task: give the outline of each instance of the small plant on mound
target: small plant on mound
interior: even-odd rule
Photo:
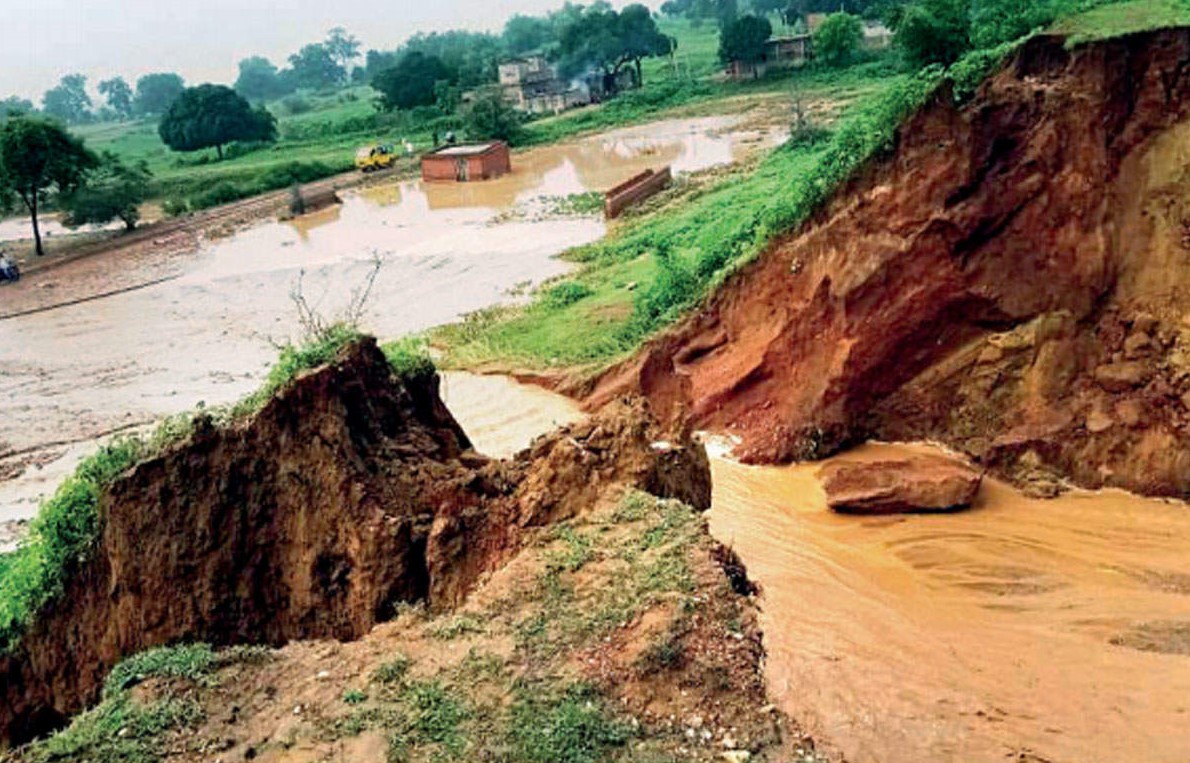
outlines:
[[[534,763],[595,763],[609,759],[613,750],[624,746],[632,737],[632,727],[616,720],[605,706],[601,695],[587,684],[575,683],[558,693],[547,687],[527,685],[519,691],[512,713],[510,739],[516,759]]]

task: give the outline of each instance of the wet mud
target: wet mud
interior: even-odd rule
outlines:
[[[513,174],[495,181],[471,184],[399,182],[344,195],[344,203],[296,220],[259,225],[190,253],[100,258],[70,264],[4,289],[0,313],[52,307],[62,301],[109,293],[114,282],[127,291],[0,321],[0,395],[7,413],[0,421],[0,522],[31,516],[39,496],[55,483],[40,476],[48,461],[58,474],[68,472],[99,437],[194,407],[230,403],[256,388],[276,355],[275,345],[300,335],[292,293],[300,278],[305,299],[327,318],[341,313],[366,280],[377,257],[383,262],[360,325],[368,331],[387,339],[455,320],[464,313],[513,299],[527,287],[567,272],[570,266],[555,257],[565,250],[600,238],[607,228],[598,217],[508,218],[500,213],[533,200],[607,188],[647,167],[670,164],[681,174],[730,162],[773,142],[780,133],[733,128],[736,119],[720,117],[656,123],[516,155]]]

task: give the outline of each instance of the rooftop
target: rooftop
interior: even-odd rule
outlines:
[[[433,155],[442,156],[471,156],[483,154],[499,146],[500,142],[490,142],[479,144],[469,144],[445,147],[432,152]]]

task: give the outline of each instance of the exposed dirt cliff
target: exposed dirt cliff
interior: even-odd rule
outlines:
[[[662,437],[641,403],[618,403],[588,422],[558,431],[510,461],[492,461],[472,451],[466,436],[438,398],[438,378],[398,379],[373,340],[347,348],[333,364],[299,377],[247,422],[222,429],[200,422],[194,438],[122,476],[101,499],[102,534],[97,549],[71,573],[65,595],[39,616],[13,653],[0,657],[0,741],[21,742],[55,727],[96,697],[106,674],[119,659],[151,646],[186,641],[281,644],[299,638],[355,639],[393,615],[401,602],[427,601],[436,610],[456,605],[481,576],[517,550],[521,528],[576,515],[610,484],[628,484],[705,508],[710,502],[706,455],[699,447],[657,446]]]
[[[1087,486],[1113,485],[1156,495],[1190,496],[1190,96],[1190,29],[1142,33],[1068,50],[1061,38],[1035,37],[962,107],[944,90],[901,128],[894,150],[842,190],[817,217],[732,278],[694,315],[602,380],[589,401],[592,406],[627,389],[641,390],[665,415],[741,436],[743,458],[757,463],[824,455],[860,438],[941,439],[1010,474],[1055,473]]]

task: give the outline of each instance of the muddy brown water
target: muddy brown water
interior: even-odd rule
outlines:
[[[515,155],[513,173],[499,180],[472,184],[399,182],[344,195],[344,203],[292,222],[261,224],[190,254],[171,255],[165,263],[139,257],[109,265],[134,270],[118,274],[121,287],[146,281],[146,287],[0,321],[0,509],[0,522],[32,516],[40,500],[104,434],[194,408],[199,402],[216,405],[234,401],[257,387],[277,353],[273,344],[298,336],[299,328],[291,293],[303,271],[302,290],[310,304],[330,318],[341,312],[364,282],[375,256],[384,260],[361,323],[364,329],[387,339],[452,321],[464,313],[514,299],[525,287],[568,272],[570,266],[555,257],[564,250],[599,239],[607,229],[602,219],[549,216],[541,199],[608,188],[646,168],[669,164],[682,174],[734,161],[779,139],[780,130],[740,128],[737,117],[714,117],[654,123]],[[113,275],[88,260],[0,288],[4,312],[54,306],[68,290],[72,297],[105,294]]]
[[[1052,500],[1032,500],[1010,485],[986,478],[974,509],[956,514],[866,518],[830,513],[816,475],[822,464],[769,467],[744,466],[720,454],[713,458],[714,498],[708,521],[715,539],[734,548],[761,589],[766,678],[775,701],[828,749],[855,763],[987,763],[1004,761],[1066,763],[1119,760],[1147,763],[1186,763],[1190,751],[1190,506],[1115,492],[1070,492]],[[516,450],[553,424],[580,416],[572,400],[506,379],[455,374],[446,378],[447,401],[480,448]],[[932,449],[928,446],[869,444],[837,458],[867,461]]]
[[[953,515],[863,519],[830,514],[812,464],[775,468],[747,467],[722,458],[713,460],[714,502],[709,524],[715,538],[734,547],[761,588],[769,684],[779,705],[854,763],[920,763],[924,761],[1049,761],[1056,763],[1120,760],[1178,763],[1190,760],[1190,509],[1183,504],[1141,498],[1118,492],[1071,492],[1053,500],[1033,500],[1001,482],[986,480],[974,510]],[[841,457],[861,459],[893,455],[906,446],[868,446]]]

